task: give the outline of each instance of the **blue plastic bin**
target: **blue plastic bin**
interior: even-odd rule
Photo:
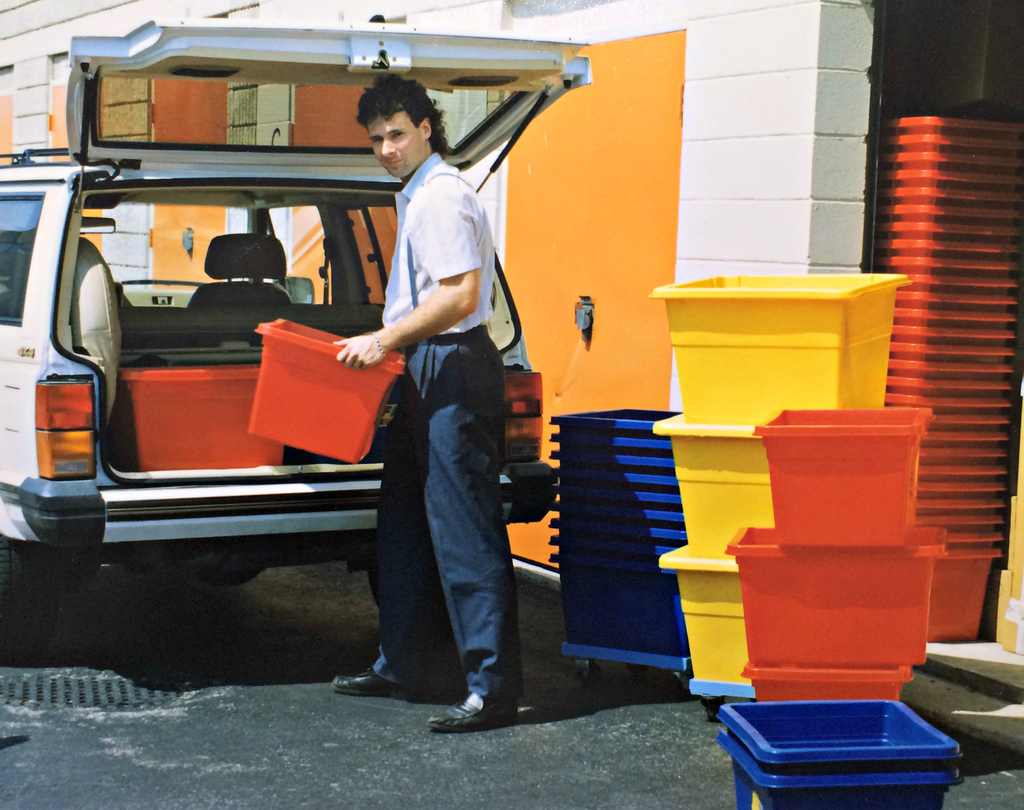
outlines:
[[[670,411],[639,409],[613,409],[611,410],[584,412],[555,416],[550,419],[551,423],[558,426],[561,430],[573,433],[588,431],[614,432],[620,434],[624,431],[632,430],[652,432],[654,422],[677,416],[678,412]]]
[[[560,470],[558,492],[563,498],[628,510],[657,510],[682,515],[681,499],[677,480],[675,492],[666,492],[646,491],[643,484],[604,486],[604,481],[592,480],[574,475],[575,471],[572,467]]]
[[[559,534],[567,536],[609,535],[633,538],[641,542],[646,542],[652,539],[664,541],[664,545],[671,545],[675,548],[686,545],[687,537],[684,526],[674,529],[650,527],[643,529],[626,524],[618,524],[582,518],[571,512],[561,514],[559,518],[551,520],[550,526],[558,530]]]
[[[732,756],[737,806],[738,810],[756,807],[772,810],[892,810],[940,810],[948,787],[961,781],[956,770],[806,775],[786,775],[766,773],[747,749],[723,729],[718,732],[717,742]]]
[[[548,544],[569,553],[577,553],[586,556],[629,560],[657,564],[661,555],[673,551],[675,547],[636,542],[620,542],[600,538],[584,537],[569,539],[564,536],[554,536]]]
[[[616,483],[632,483],[630,477],[647,476],[653,483],[669,487],[665,492],[670,493],[674,475],[674,465],[670,439],[653,435],[654,422],[674,416],[675,412],[631,409],[621,409],[556,416],[550,420],[559,430],[550,437],[558,447],[552,454],[566,474],[591,476],[607,485]]]
[[[933,770],[951,767],[960,755],[958,743],[923,720],[905,705],[896,701],[865,700],[861,701],[804,701],[733,704],[723,707],[719,714],[721,723],[751,754],[762,768],[773,773],[791,772],[792,767],[805,767],[811,763],[823,763],[834,770],[840,763],[856,764],[862,769],[880,769],[893,762],[903,770]]]
[[[603,559],[564,550],[551,558],[559,564],[567,641],[572,645],[606,648],[680,659],[689,658],[689,649],[675,577],[661,571],[655,560],[649,563]]]

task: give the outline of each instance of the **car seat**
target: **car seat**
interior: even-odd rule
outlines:
[[[72,344],[76,351],[83,350],[96,360],[105,376],[106,408],[108,416],[114,402],[121,348],[121,331],[118,309],[117,287],[110,269],[95,245],[83,237],[79,241],[74,273],[74,284],[71,313]]]
[[[207,283],[195,290],[187,307],[230,307],[236,305],[278,305],[291,303],[288,293],[281,287],[267,281],[282,283],[287,276],[287,264],[283,246],[272,234],[245,233],[221,235],[211,240],[205,259],[205,273],[212,279],[222,280],[224,283]]]

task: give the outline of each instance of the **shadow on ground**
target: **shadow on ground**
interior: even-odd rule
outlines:
[[[44,669],[82,668],[114,672],[141,686],[168,691],[193,690],[226,685],[323,684],[326,690],[335,674],[360,672],[373,663],[377,650],[377,611],[364,573],[349,573],[342,563],[270,570],[243,586],[215,587],[184,576],[134,573],[105,567],[84,592],[67,599],[53,643],[38,666]],[[677,702],[687,695],[672,672],[602,661],[598,676],[581,683],[573,661],[560,655],[564,634],[560,594],[536,584],[520,583],[520,608],[526,687],[520,721],[527,724],[555,722],[621,706]]]

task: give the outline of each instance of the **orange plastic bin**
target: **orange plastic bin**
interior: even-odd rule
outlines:
[[[912,529],[905,545],[887,547],[781,546],[781,530],[747,528],[728,549],[738,563],[750,665],[757,667],[854,668],[892,668],[925,662],[929,603],[935,559],[943,552],[943,529],[936,527]]]
[[[260,369],[254,365],[234,366],[121,369],[118,378],[118,389],[111,421],[114,465],[125,471],[145,471],[248,468],[282,463],[283,444],[246,432]]]
[[[752,681],[757,702],[780,701],[830,700],[898,700],[903,684],[913,678],[911,666],[876,669],[819,669],[792,667],[756,667],[749,664],[743,671],[743,675]]]
[[[263,335],[263,355],[249,427],[250,433],[276,440],[284,444],[350,463],[359,462],[369,451],[376,427],[395,381],[404,369],[404,358],[392,352],[377,366],[362,370],[349,369],[337,361],[336,335],[280,319],[259,325],[256,331]]]
[[[972,641],[978,637],[988,579],[993,560],[1003,555],[999,548],[983,548],[973,549],[961,547],[948,549],[936,561],[930,604],[927,641]]]
[[[811,411],[783,411],[775,420],[755,428],[755,434],[762,438],[767,456],[778,543],[822,545],[901,545],[914,522],[918,456],[921,442],[932,416],[929,408],[888,408]]]

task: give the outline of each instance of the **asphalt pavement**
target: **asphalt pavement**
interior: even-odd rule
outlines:
[[[6,810],[157,808],[275,808],[382,808],[558,810],[660,808],[707,810],[735,807],[731,760],[713,741],[718,728],[668,671],[604,662],[598,678],[580,682],[573,662],[559,654],[564,635],[559,593],[532,582],[519,582],[527,691],[516,727],[469,735],[438,735],[425,725],[439,705],[334,695],[328,683],[335,673],[361,671],[374,660],[377,641],[376,612],[364,574],[349,574],[342,564],[271,570],[239,588],[218,588],[181,577],[104,569],[83,593],[67,602],[51,651],[36,666],[0,669],[0,806]],[[1019,806],[1024,792],[1024,756],[956,733],[963,749],[964,782],[947,793],[945,807],[981,810]]]

